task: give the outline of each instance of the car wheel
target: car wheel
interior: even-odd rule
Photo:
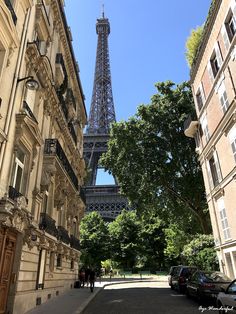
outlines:
[[[174,287],[172,283],[170,286],[170,287],[173,291],[174,289]]]
[[[224,311],[223,306],[221,302],[219,302],[218,301],[217,306],[219,310],[219,314],[225,314],[225,309]],[[222,309],[219,308],[223,307],[222,308]]]
[[[190,298],[191,296],[189,292],[188,288],[186,288],[186,294],[187,298]]]
[[[198,303],[201,303],[202,301],[202,297],[198,289],[197,292],[196,296]]]

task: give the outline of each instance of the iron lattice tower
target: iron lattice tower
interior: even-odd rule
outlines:
[[[112,90],[111,79],[110,64],[109,60],[108,37],[110,33],[110,27],[109,20],[105,18],[103,13],[103,17],[97,20],[96,29],[98,37],[95,72],[91,106],[88,124],[87,133],[90,134],[109,134],[110,124],[115,121],[115,111],[114,107]]]
[[[107,151],[107,144],[109,137],[110,124],[116,121],[112,90],[108,43],[108,37],[110,33],[110,26],[108,18],[105,18],[103,11],[102,18],[97,19],[96,27],[96,31],[98,35],[94,81],[91,105],[87,129],[84,138],[84,155],[87,165],[90,171],[85,189],[86,199],[86,212],[98,211],[105,220],[113,220],[123,209],[129,209],[127,199],[123,196],[119,194],[119,187],[115,179],[115,185],[96,185],[97,171],[99,167],[99,160],[102,154]]]

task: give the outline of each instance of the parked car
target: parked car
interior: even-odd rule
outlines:
[[[172,277],[178,266],[171,266],[171,267],[169,271],[168,281],[169,285],[171,288],[172,290],[173,288],[172,281]]]
[[[201,271],[197,271],[188,279],[186,294],[189,296],[194,296],[200,301],[204,299],[211,298],[216,298],[222,286],[226,288],[231,281],[231,279],[224,274],[220,272],[216,271],[208,272]]]
[[[178,265],[174,270],[173,274],[172,274],[170,279],[171,285],[172,288],[177,290],[180,292],[185,292],[187,283],[187,279],[197,270],[197,267],[193,266],[188,266]]]
[[[228,313],[236,313],[236,280],[234,280],[224,289],[225,288],[221,287],[221,292],[219,292],[217,299],[217,308],[219,309],[219,313],[221,314]],[[227,310],[228,308],[228,312]]]

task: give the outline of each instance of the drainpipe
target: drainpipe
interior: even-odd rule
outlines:
[[[4,134],[5,132],[7,139],[13,114],[17,89],[17,81],[22,66],[22,62],[24,57],[27,43],[27,31],[28,29],[31,10],[31,8],[29,8],[26,14],[20,41],[20,46],[17,58],[16,66],[13,80],[12,84],[11,93],[9,101],[9,105],[6,117],[4,128]],[[3,167],[2,166],[6,152],[6,141],[4,141],[1,146],[0,151],[0,166],[1,164],[0,174],[1,176]]]

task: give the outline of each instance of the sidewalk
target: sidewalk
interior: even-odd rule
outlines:
[[[78,314],[82,313],[87,306],[91,301],[105,286],[115,284],[128,282],[132,282],[153,281],[159,282],[168,281],[166,276],[151,277],[153,276],[146,276],[141,279],[139,277],[135,278],[112,278],[110,281],[109,278],[104,278],[101,282],[97,281],[95,284],[95,288],[93,293],[91,293],[90,289],[85,287],[86,288],[73,289],[69,290],[63,294],[50,300],[35,308],[27,312],[26,314]]]

